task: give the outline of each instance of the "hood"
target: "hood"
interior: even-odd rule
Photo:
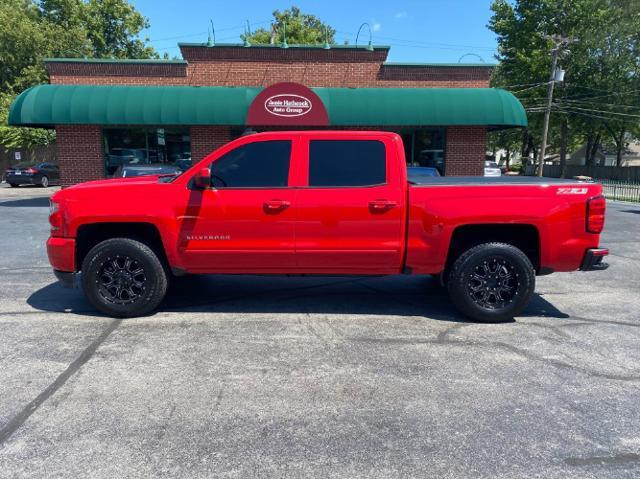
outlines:
[[[118,192],[113,194],[120,194],[123,188],[132,187],[140,188],[159,184],[158,180],[161,175],[152,175],[128,178],[121,178],[97,180],[80,183],[60,190],[53,194],[51,198],[54,201],[59,201],[74,197],[76,193],[84,197],[86,194],[90,194],[92,190],[105,194],[109,194],[108,190],[117,188]]]

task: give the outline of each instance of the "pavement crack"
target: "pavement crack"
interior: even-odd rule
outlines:
[[[564,323],[557,326],[560,327],[565,327],[578,326],[585,325],[585,323],[594,324],[608,324],[620,326],[640,327],[640,322],[635,323],[633,322],[624,321],[602,320],[572,315],[567,319],[571,320],[580,321],[575,323]]]
[[[72,363],[48,386],[34,399],[30,402],[0,430],[0,446],[4,445],[9,438],[24,424],[35,411],[54,394],[75,374],[79,371],[81,367],[91,359],[97,350],[112,333],[119,327],[123,320],[121,319],[116,319],[111,321],[98,337],[88,345]]]
[[[615,465],[640,462],[640,454],[634,453],[624,453],[611,456],[596,456],[581,458],[568,458],[564,459],[565,464],[572,466],[599,465]]]
[[[500,348],[508,351],[530,360],[537,361],[562,369],[567,369],[579,372],[591,377],[613,380],[634,382],[640,380],[640,376],[634,376],[615,374],[604,373],[587,368],[571,364],[564,361],[540,356],[525,350],[503,342],[489,342],[484,344]],[[449,345],[458,341],[448,341]],[[469,343],[478,345],[478,343],[469,342]]]
[[[470,324],[459,324],[452,326],[439,333],[437,337],[436,338],[436,343],[443,344],[448,341],[450,341],[449,339],[449,335],[458,330],[465,327],[470,326],[472,325]]]

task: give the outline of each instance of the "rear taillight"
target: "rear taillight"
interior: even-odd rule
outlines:
[[[598,234],[602,232],[605,220],[606,199],[602,196],[598,196],[589,199],[587,202],[586,219],[586,231],[590,233],[594,233]]]
[[[28,168],[26,171],[27,174],[34,174],[38,173],[38,170],[35,168]]]

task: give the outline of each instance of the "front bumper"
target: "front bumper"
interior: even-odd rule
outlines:
[[[603,262],[604,257],[609,254],[609,250],[604,248],[593,248],[586,251],[585,255],[580,268],[581,271],[604,270],[608,268],[609,264]]]
[[[53,269],[62,272],[73,272],[76,270],[75,265],[75,239],[71,238],[51,237],[47,241],[47,252],[50,263],[52,265]]]

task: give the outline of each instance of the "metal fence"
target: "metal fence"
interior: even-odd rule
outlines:
[[[597,179],[596,181],[602,184],[604,196],[608,199],[640,203],[640,182],[622,181],[607,179]]]
[[[571,178],[575,176],[588,176],[597,179],[606,179],[630,182],[640,182],[640,166],[621,167],[609,166],[589,166],[567,165],[565,168],[564,178]],[[561,176],[561,169],[559,165],[545,165],[543,172],[545,177],[557,178]],[[524,174],[528,176],[532,176],[536,174],[536,165],[526,165]]]

